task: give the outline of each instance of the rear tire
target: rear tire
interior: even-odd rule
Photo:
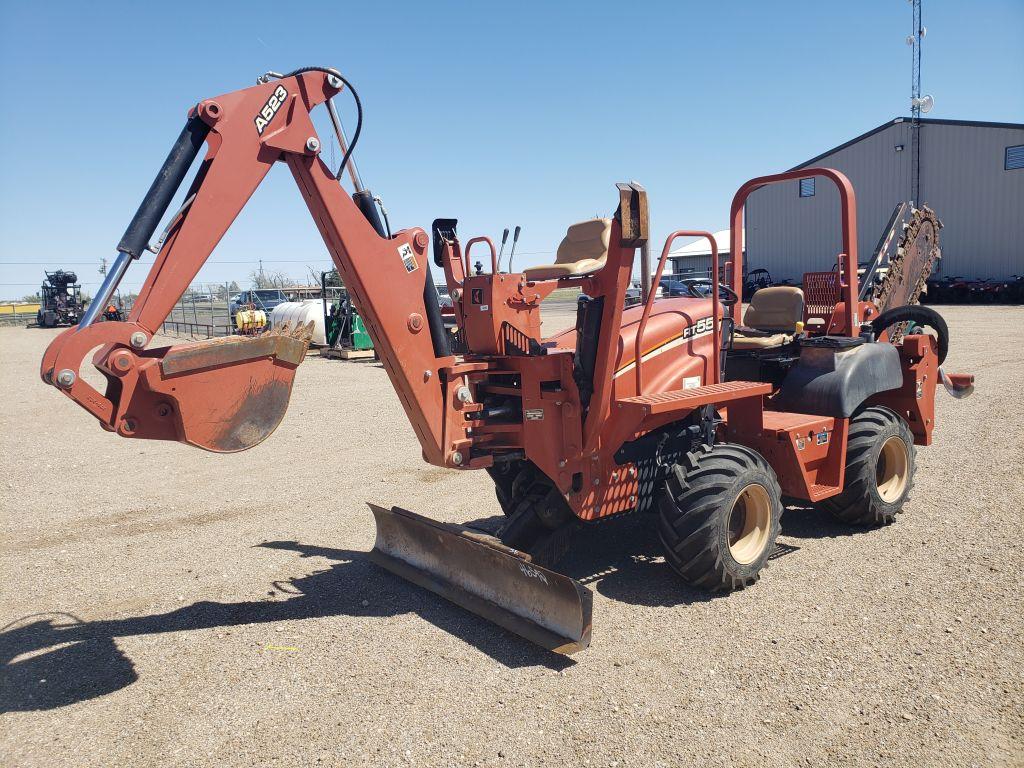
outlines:
[[[912,490],[915,467],[915,451],[912,434],[906,422],[890,409],[873,405],[858,412],[850,421],[844,489],[839,495],[823,501],[821,506],[841,521],[858,526],[875,527],[892,524]]]
[[[734,444],[720,444],[690,454],[673,467],[659,495],[660,512],[658,529],[668,563],[689,585],[713,591],[741,589],[757,581],[772,551],[779,532],[782,512],[781,492],[775,473],[765,459],[749,448]]]

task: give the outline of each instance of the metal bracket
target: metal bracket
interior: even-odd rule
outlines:
[[[620,243],[622,247],[639,247],[647,241],[649,236],[649,217],[647,195],[646,191],[638,182],[616,183],[620,196],[620,201],[617,216],[620,220],[622,232]]]

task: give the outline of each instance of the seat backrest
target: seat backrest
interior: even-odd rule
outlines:
[[[555,263],[561,265],[577,264],[581,262],[598,261],[600,265],[586,264],[586,272],[592,272],[603,267],[608,255],[612,220],[604,218],[589,220],[571,225],[558,248]]]
[[[803,312],[804,296],[800,288],[792,286],[764,287],[755,292],[744,315],[744,325],[759,330],[779,332],[794,333],[798,322],[803,321]]]

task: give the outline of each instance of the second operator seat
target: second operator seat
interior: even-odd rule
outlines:
[[[604,267],[608,256],[612,219],[598,218],[571,225],[557,250],[555,263],[525,268],[523,272],[527,280],[547,280],[591,274],[598,271]]]
[[[798,324],[802,325],[804,298],[802,290],[798,287],[786,286],[760,288],[754,293],[743,317],[743,325],[735,328],[732,345],[733,350],[759,350],[773,348],[791,342],[799,329]]]

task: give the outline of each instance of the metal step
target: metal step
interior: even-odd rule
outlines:
[[[731,381],[701,387],[670,391],[621,399],[616,401],[616,407],[625,410],[637,410],[644,416],[652,415],[681,410],[692,410],[703,405],[723,403],[734,400],[765,395],[771,393],[771,385],[763,382]]]

